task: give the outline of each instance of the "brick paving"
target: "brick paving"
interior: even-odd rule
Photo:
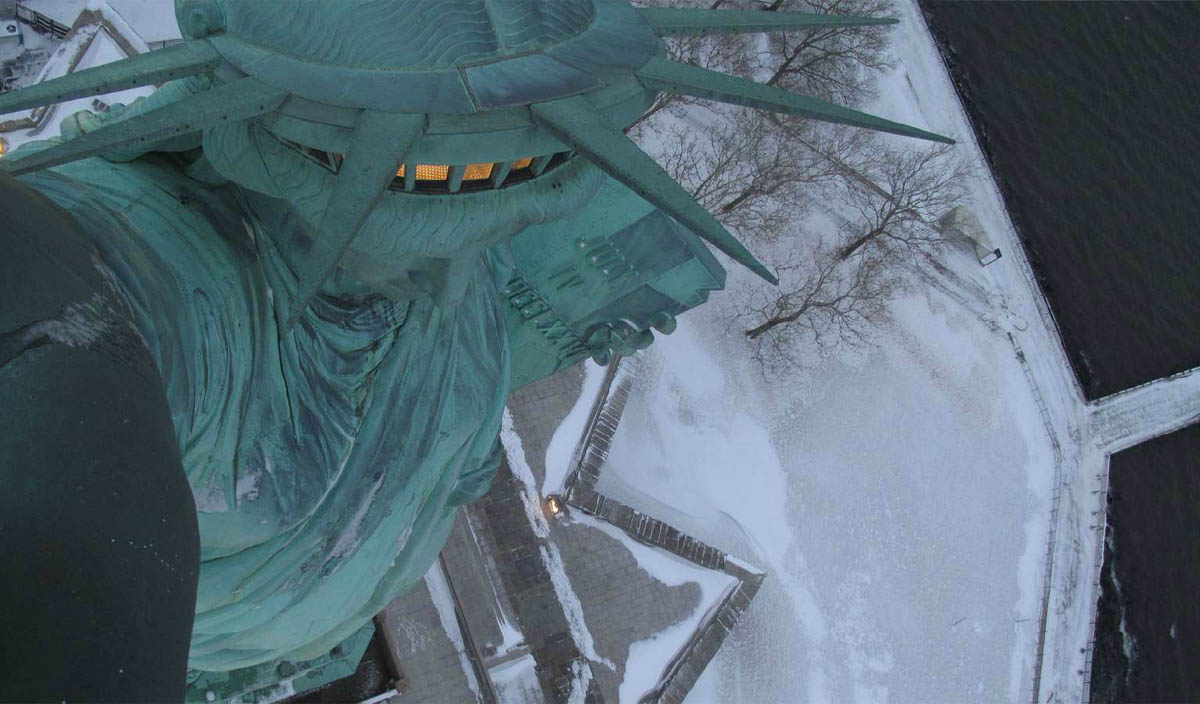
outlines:
[[[445,632],[424,580],[421,580],[406,594],[392,602],[376,619],[377,628],[383,635],[394,662],[398,663],[398,674],[402,679],[402,701],[419,703],[478,702],[478,698],[468,682],[460,654]]]
[[[591,704],[616,701],[630,647],[687,618],[702,606],[700,586],[690,583],[668,587],[643,570],[625,545],[605,532],[567,517],[550,521],[550,540],[557,549],[601,662],[588,662],[575,641],[543,557],[547,541],[536,534],[525,510],[522,484],[504,461],[488,494],[461,513],[442,555],[447,577],[457,598],[456,616],[466,631],[484,678],[488,668],[526,653],[533,654],[538,681],[546,702],[566,702],[572,691],[576,668],[586,664],[592,676],[586,699]],[[645,696],[644,701],[682,702],[760,586],[763,575],[743,569],[740,563],[642,511],[594,491],[632,384],[635,367],[627,363],[605,379],[604,402],[589,419],[588,443],[579,470],[569,480],[571,510],[581,510],[609,522],[645,544],[674,553],[702,567],[725,572],[739,579],[672,662],[665,662],[658,688]],[[460,654],[445,635],[423,582],[381,614],[380,624],[408,687],[404,701],[486,701],[490,688],[483,682],[481,699],[469,689]],[[557,428],[578,401],[584,374],[577,366],[512,393],[508,406],[529,467],[539,486],[546,474],[545,453]],[[519,629],[524,643],[502,653],[503,635],[498,625],[502,620]]]
[[[566,702],[570,694],[574,677],[573,668],[575,663],[587,664],[571,636],[568,622],[543,559],[541,539],[535,534],[526,513],[522,494],[523,484],[513,476],[508,464],[504,460],[488,494],[470,508],[471,513],[482,517],[488,532],[495,541],[496,552],[492,555],[498,568],[502,589],[515,611],[518,625],[535,660],[538,679],[547,701]],[[598,704],[604,700],[593,687],[589,692],[588,701]]]

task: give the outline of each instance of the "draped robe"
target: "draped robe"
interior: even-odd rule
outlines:
[[[499,461],[498,431],[509,382],[509,354],[497,283],[509,274],[498,256],[480,256],[462,303],[439,309],[427,297],[399,303],[380,296],[320,296],[291,330],[284,329],[284,306],[297,281],[275,246],[277,230],[299,226],[281,209],[260,213],[235,186],[212,187],[187,178],[167,157],[153,156],[124,164],[92,158],[22,179],[73,214],[96,246],[96,265],[118,293],[162,376],[184,466],[198,510],[202,560],[189,664],[192,668],[224,671],[274,660],[313,659],[346,638],[424,574],[448,536],[456,507],[485,493]]]

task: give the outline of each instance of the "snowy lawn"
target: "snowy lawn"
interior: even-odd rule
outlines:
[[[642,378],[627,409],[599,489],[768,570],[765,586],[688,701],[1027,701],[1031,695],[1041,602],[1042,574],[1056,456],[1031,388],[1008,337],[979,321],[981,313],[1013,333],[1027,356],[1067,459],[1068,482],[1084,466],[1076,432],[1083,410],[1059,342],[963,113],[913,1],[896,7],[903,23],[892,33],[898,68],[883,75],[874,113],[952,135],[979,171],[968,202],[1006,258],[985,270],[958,253],[947,264],[968,285],[955,300],[913,278],[914,289],[891,305],[893,320],[877,329],[873,348],[839,352],[834,360],[810,356],[804,368],[764,378],[729,318],[730,302],[748,283],[743,271],[731,267],[729,293],[714,295],[712,304],[685,316],[676,335],[659,339],[643,357]],[[1060,535],[1058,554],[1074,558],[1057,582],[1047,650],[1078,652],[1075,634],[1090,596],[1074,592],[1091,550],[1087,543],[1068,548]],[[1057,655],[1048,660],[1043,692],[1079,687]],[[1086,498],[1092,486],[1071,489]]]
[[[1038,559],[1043,549],[1051,456],[1032,399],[1007,340],[936,295],[917,294],[894,304],[895,321],[880,331],[878,348],[846,359],[823,361],[789,379],[763,379],[744,351],[712,331],[721,320],[697,314],[647,351],[642,377],[615,440],[600,490],[645,506],[641,493],[674,507],[672,521],[768,570],[763,589],[690,700],[697,701],[929,701],[1017,699],[1027,687],[1040,590]]]

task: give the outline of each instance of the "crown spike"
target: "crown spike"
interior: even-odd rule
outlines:
[[[72,73],[31,86],[0,95],[0,114],[63,102],[77,98],[104,94],[173,80],[213,70],[220,64],[221,57],[207,41],[191,41],[185,43]]]
[[[11,157],[0,160],[0,167],[15,175],[49,168],[96,155],[124,146],[150,145],[168,138],[195,132],[217,124],[247,119],[272,111],[285,99],[286,93],[267,86],[251,78],[241,78],[234,82],[220,86],[146,112],[130,119],[113,122],[80,136],[41,150],[27,153],[17,152]]]
[[[313,248],[300,272],[297,292],[293,299],[286,327],[290,329],[300,317],[325,280],[332,274],[350,243],[363,225],[378,199],[394,178],[412,143],[421,136],[426,126],[426,116],[422,114],[396,114],[365,110],[358,119],[350,145],[340,169],[314,241]]]
[[[898,19],[828,14],[750,10],[717,10],[685,8],[638,7],[638,11],[657,36],[692,36],[708,34],[729,34],[840,28],[896,24]]]
[[[689,228],[696,234],[769,282],[777,285],[778,279],[739,242],[679,184],[619,129],[604,120],[582,95],[568,98],[531,105],[533,117],[557,138],[576,150],[599,168]]]
[[[658,57],[654,57],[634,73],[647,88],[668,93],[684,95],[768,111],[797,115],[821,121],[842,124],[926,140],[952,144],[954,140],[944,136],[840,106],[820,99],[796,94],[749,80]]]

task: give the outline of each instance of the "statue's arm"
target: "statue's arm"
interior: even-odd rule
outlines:
[[[101,274],[81,226],[57,205],[0,171],[0,659],[6,672],[0,679],[0,701],[165,701],[182,699],[196,591],[199,550],[194,504],[183,469],[161,381],[145,346],[128,323],[119,297]]]

